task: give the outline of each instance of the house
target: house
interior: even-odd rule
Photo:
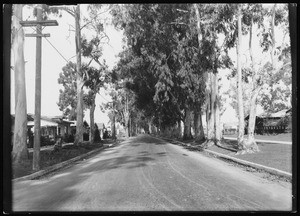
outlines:
[[[286,116],[290,115],[291,111],[291,109],[286,109],[273,113],[264,113],[258,116],[256,116],[255,129],[255,133],[261,134],[268,133],[282,133],[286,131],[287,127],[287,126],[281,124],[281,122]],[[249,115],[245,118],[245,133],[247,134]]]
[[[41,124],[40,122],[41,128],[41,136],[45,136],[50,138],[52,140],[56,140],[57,136],[62,136],[63,138],[66,134],[67,135],[71,134],[71,129],[70,124],[71,126],[72,122],[64,119],[63,118],[62,116],[55,116],[51,117],[47,116],[41,116]],[[33,127],[34,129],[34,120],[33,121],[28,121],[28,124],[26,125]],[[34,118],[34,114],[33,116],[32,114],[33,120]]]

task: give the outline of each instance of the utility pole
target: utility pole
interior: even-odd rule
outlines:
[[[36,21],[20,21],[20,24],[24,27],[32,26],[36,26],[36,34],[25,34],[25,37],[36,37],[36,66],[35,89],[35,105],[34,128],[34,140],[33,163],[33,170],[39,170],[40,168],[40,142],[41,138],[40,129],[41,107],[41,69],[42,41],[42,37],[48,37],[51,35],[49,34],[42,34],[42,26],[57,26],[58,24],[56,20],[47,20],[43,21],[42,12],[42,5],[38,3],[37,8],[37,17]]]

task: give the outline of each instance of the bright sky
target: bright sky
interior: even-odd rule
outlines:
[[[59,89],[63,87],[58,84],[57,80],[62,68],[66,63],[66,59],[76,62],[75,54],[75,44],[74,31],[69,31],[75,24],[74,18],[66,12],[62,12],[62,17],[51,17],[51,19],[56,19],[59,25],[60,26],[46,27],[43,29],[43,33],[50,33],[50,37],[43,38],[42,43],[42,106],[41,104],[42,115],[49,116],[62,115],[62,114],[57,105],[59,94]],[[25,39],[24,50],[26,65],[25,63],[26,84],[27,106],[27,113],[34,113],[35,77],[35,64],[36,52],[35,48],[36,44],[36,38],[26,37]],[[117,62],[116,56],[122,49],[122,32],[118,31],[111,25],[104,26],[106,32],[110,39],[110,46],[104,46],[103,57],[106,61],[111,70]],[[101,104],[111,100],[104,90],[100,90],[101,97],[98,93],[96,99],[95,122],[103,122],[107,124],[109,120],[106,113],[102,113],[99,106]],[[221,119],[224,122],[233,121],[237,121],[237,117],[233,108],[227,105],[227,109]],[[225,74],[230,71],[220,71],[219,75],[221,79],[220,83],[222,84],[220,91],[220,93],[227,90],[230,86],[230,82],[226,78]],[[24,7],[23,16],[23,20],[35,20],[32,14],[32,8]],[[258,40],[254,36],[255,57],[262,58],[262,52],[259,48]],[[248,54],[248,35],[243,38],[242,49],[244,53]],[[15,113],[14,108],[14,88],[11,88],[11,113]],[[236,49],[231,49],[230,55],[235,65],[236,59]],[[24,28],[25,33],[33,33],[34,29],[28,27]],[[282,33],[278,31],[276,34],[278,39],[278,43],[281,43]],[[11,87],[14,87],[14,73],[12,70],[11,77]],[[88,109],[85,113],[85,120],[89,123],[89,112]],[[86,5],[81,5],[82,16],[86,15],[84,12]],[[60,52],[62,56],[51,46],[47,40]],[[246,56],[245,54],[242,61],[246,62]],[[105,13],[104,16],[109,17],[109,13]],[[82,58],[82,61],[89,61],[83,58]],[[90,36],[85,32],[86,36]]]
[[[51,17],[51,19],[56,19],[59,25],[54,27],[50,26],[43,29],[43,33],[50,33],[50,37],[44,38],[42,40],[42,98],[41,111],[42,115],[49,116],[62,115],[62,114],[57,105],[59,94],[59,90],[63,86],[58,84],[57,80],[62,68],[66,63],[66,59],[76,62],[75,54],[75,36],[74,31],[68,31],[73,28],[68,26],[70,25],[75,26],[73,17],[64,11],[61,18],[57,17]],[[36,43],[36,38],[30,37],[25,37],[24,51],[25,59],[26,92],[27,102],[27,113],[34,113],[35,89],[35,73]],[[110,39],[110,46],[104,46],[103,57],[111,70],[117,61],[116,55],[122,50],[122,33],[114,29],[114,26],[105,25],[105,31]],[[99,105],[111,100],[109,96],[102,90],[99,91],[102,96],[97,95],[96,99],[95,122],[103,122],[107,124],[109,120],[106,114],[101,112]],[[12,70],[11,75],[11,113],[15,113],[14,108],[14,73]],[[32,8],[24,7],[23,14],[23,20],[33,20],[35,19],[32,14]],[[24,28],[25,33],[33,33],[34,29],[28,27]],[[88,109],[85,113],[85,119],[89,124],[89,112]],[[62,56],[50,45],[50,43],[60,52]],[[81,5],[82,12],[86,5]],[[83,58],[82,58],[82,61],[89,61]],[[106,13],[106,17],[110,14]]]

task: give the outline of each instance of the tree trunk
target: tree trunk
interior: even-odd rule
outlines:
[[[215,141],[215,105],[214,107],[215,98],[214,81],[214,77],[215,77],[214,73],[210,72],[208,72],[206,95],[207,101],[207,112],[206,116],[207,126],[207,140],[205,144],[206,147],[210,147],[210,146],[214,145]]]
[[[136,122],[135,127],[135,135],[138,135],[138,126]]]
[[[112,125],[111,124],[112,130],[112,139],[116,140],[114,139],[116,139],[116,134],[115,119],[115,109],[114,102],[115,104],[115,100],[114,98],[113,105],[113,112]]]
[[[213,99],[214,112],[215,116],[214,117],[214,131],[215,136],[214,139],[214,143],[218,145],[220,142],[222,134],[221,130],[220,117],[220,100],[218,88],[218,75],[217,71],[215,71],[213,79],[213,89],[214,87],[213,95],[214,101]]]
[[[256,115],[256,100],[260,89],[257,85],[257,74],[256,63],[253,55],[252,38],[252,32],[253,20],[251,20],[250,33],[249,31],[250,36],[249,41],[249,51],[251,60],[252,70],[252,88],[250,102],[250,110],[248,124],[248,138],[246,142],[248,145],[246,146],[244,145],[245,152],[250,152],[250,153],[259,151],[259,149],[256,143],[254,136],[255,127]]]
[[[13,163],[22,163],[23,161],[28,159],[28,154],[26,140],[27,142],[27,107],[26,96],[25,73],[24,48],[24,32],[21,25],[19,23],[20,19],[22,19],[22,11],[23,5],[19,4],[15,4],[13,9],[14,15],[12,18],[12,24],[13,28],[12,31],[13,35],[12,36],[13,42],[12,46],[14,57],[15,86],[15,114],[14,131],[13,144],[12,159]]]
[[[132,135],[132,119],[130,115],[129,116],[129,137],[133,136]]]
[[[271,48],[271,58],[272,68],[274,72],[276,69],[277,62],[276,57],[275,51],[276,51],[275,31],[275,19],[276,5],[275,3],[272,9],[271,24],[271,41],[272,39]],[[275,100],[274,99],[274,91],[276,91],[273,87],[273,82],[271,82],[270,85],[270,89],[271,101]],[[269,110],[273,110],[274,109],[274,105],[275,104],[271,103],[269,109]]]
[[[272,41],[271,48],[271,58],[273,70],[277,69],[276,68],[276,61],[275,57],[276,59],[275,51],[276,47],[275,40],[275,15],[276,9],[276,5],[275,3],[272,9],[271,26],[271,37]]]
[[[148,128],[149,134],[152,134],[152,121],[150,121],[152,120],[148,121]]]
[[[184,133],[183,138],[184,140],[188,140],[193,138],[191,132],[191,116],[192,112],[191,112],[190,108],[186,108],[185,111],[184,129]]]
[[[76,78],[77,88],[77,106],[76,113],[77,111],[76,126],[76,133],[75,140],[74,144],[77,145],[82,142],[83,142],[83,94],[82,90],[83,84],[83,80],[81,74],[81,42],[80,21],[80,8],[79,3],[76,8],[75,17],[75,30],[76,34],[75,38],[76,46],[76,58],[77,62],[76,66],[77,72]]]
[[[89,136],[90,134],[89,139],[91,144],[93,144],[94,143],[95,129],[94,117],[95,105],[96,107],[95,102],[95,95],[92,101],[93,102],[90,109],[90,132]]]
[[[200,142],[199,143],[205,140],[204,131],[203,132],[202,118],[202,114],[201,110],[195,110],[194,113],[194,124],[195,136],[196,142]]]
[[[128,111],[124,113],[125,121],[125,135],[127,139],[129,136],[129,112]]]
[[[182,135],[182,129],[181,124],[181,120],[178,120],[177,125],[177,138],[181,139]]]
[[[237,81],[238,93],[237,91],[238,99],[238,117],[239,121],[238,132],[238,139],[237,137],[239,149],[240,150],[244,149],[244,118],[243,101],[243,97],[242,80],[241,61],[241,51],[242,35],[242,31],[241,20],[242,16],[241,12],[241,8],[239,5],[238,12],[238,32],[237,51]]]

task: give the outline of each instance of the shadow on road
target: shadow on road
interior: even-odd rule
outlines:
[[[47,181],[47,177],[39,180],[45,180],[45,182],[39,184],[35,181],[31,181],[31,193],[34,194],[35,200],[38,200],[38,202],[33,202],[33,206],[23,208],[31,208],[34,210],[48,211],[47,210],[59,209],[59,206],[63,206],[65,203],[74,198],[81,192],[76,189],[76,185],[77,185],[83,182],[88,178],[93,175],[94,175],[118,168],[131,169],[146,166],[148,165],[147,162],[155,160],[151,157],[142,155],[132,156],[123,156],[115,157],[108,159],[101,160],[101,155],[87,162],[87,164],[83,164],[83,167],[80,167],[75,170],[70,172],[65,175],[58,176],[54,176],[54,179]],[[48,192],[43,194],[39,193],[40,186],[46,187]],[[61,193],[53,193],[53,191],[61,191]]]

